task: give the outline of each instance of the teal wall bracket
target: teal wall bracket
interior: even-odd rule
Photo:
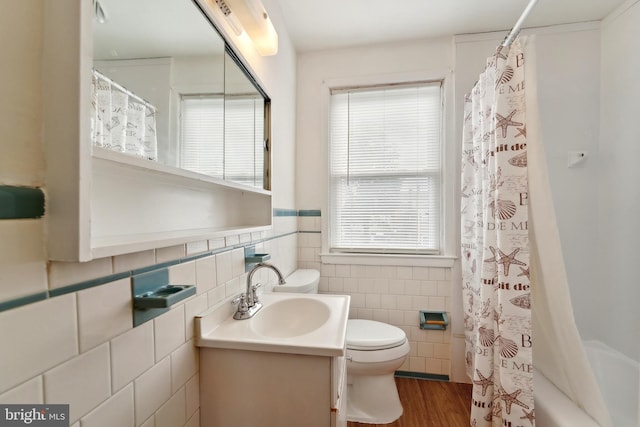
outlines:
[[[0,185],[0,220],[7,219],[33,219],[42,217],[45,212],[45,199],[43,191],[39,188],[10,186]]]
[[[133,323],[135,327],[168,311],[170,306],[195,294],[197,288],[193,285],[169,285],[168,267],[149,272],[135,275],[132,278],[133,316]]]
[[[258,263],[264,262],[272,258],[271,257],[270,254],[260,253],[255,253],[255,246],[248,246],[244,248],[245,268],[245,272],[249,271]]]
[[[449,323],[449,321],[447,313],[443,311],[428,311],[420,310],[420,329],[433,330],[445,330]]]

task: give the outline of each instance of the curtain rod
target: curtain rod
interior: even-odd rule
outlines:
[[[538,1],[539,0],[531,0],[519,18],[514,26],[506,37],[501,44],[502,47],[506,47],[510,45],[519,33],[524,22]]]

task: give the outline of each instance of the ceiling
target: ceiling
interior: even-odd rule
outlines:
[[[295,47],[298,52],[346,47],[369,44],[461,34],[507,30],[513,26],[528,4],[527,0],[315,0],[276,0],[279,4],[287,29]],[[627,0],[540,0],[524,23],[524,27],[535,27],[578,22],[600,20]]]

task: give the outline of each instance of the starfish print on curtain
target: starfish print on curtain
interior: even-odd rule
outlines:
[[[524,72],[525,60],[518,38],[510,48],[500,48],[497,55],[489,58],[487,67],[465,101],[462,157],[461,210],[462,287],[465,329],[467,371],[473,382],[473,402],[471,412],[471,426],[486,427],[534,425],[533,379],[529,266],[528,216],[527,206],[528,192],[526,146],[526,118]],[[524,418],[521,410],[527,411]]]

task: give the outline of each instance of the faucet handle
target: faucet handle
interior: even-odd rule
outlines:
[[[238,304],[238,309],[237,311],[241,313],[246,313],[249,309],[245,294],[240,294],[234,298],[231,302],[231,304]]]
[[[253,304],[255,304],[259,302],[259,300],[257,294],[257,289],[263,286],[262,285],[261,283],[257,283],[251,286],[251,299],[253,302]]]

